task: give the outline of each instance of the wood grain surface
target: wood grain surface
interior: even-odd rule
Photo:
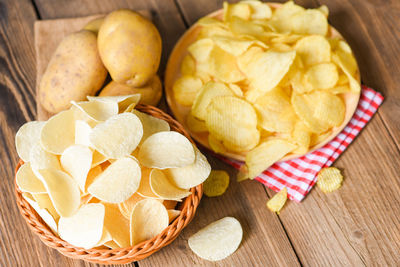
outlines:
[[[303,0],[295,2],[307,7],[314,7],[325,3],[330,9],[330,21],[350,43],[360,64],[361,76],[364,83],[382,92],[385,97],[385,102],[373,119],[335,164],[346,175],[343,187],[334,193],[326,194],[315,188],[301,204],[289,202],[279,216],[269,212],[264,204],[274,193],[257,182],[249,181],[238,184],[234,178],[236,171],[211,156],[207,156],[214,168],[227,170],[231,175],[231,184],[226,194],[217,198],[204,197],[194,220],[173,243],[149,258],[135,264],[141,266],[370,266],[400,266],[400,258],[400,114],[400,91],[397,86],[400,82],[400,2],[395,0]],[[0,141],[3,148],[0,152],[0,175],[3,179],[0,185],[0,266],[97,266],[77,260],[72,260],[45,246],[32,234],[19,214],[14,201],[13,188],[14,170],[17,160],[14,144],[14,135],[20,125],[37,117],[35,95],[36,64],[34,46],[34,20],[69,18],[103,14],[121,7],[149,11],[163,38],[163,53],[160,74],[164,72],[166,60],[174,44],[185,30],[199,18],[222,6],[222,1],[200,0],[155,0],[149,1],[129,0],[90,0],[32,1],[24,0],[12,1],[0,0]],[[187,240],[190,235],[209,223],[226,215],[238,217],[244,229],[244,239],[237,252],[225,260],[213,263],[204,261],[193,254],[188,247]]]

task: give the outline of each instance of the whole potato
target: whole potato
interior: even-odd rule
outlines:
[[[99,52],[102,60],[109,72],[113,80],[119,83],[137,87],[144,86],[155,74],[159,66],[161,54],[161,38],[157,29],[151,22],[140,15],[130,10],[122,9],[113,12],[107,15],[98,32],[98,42]]]
[[[86,100],[86,95],[94,95],[102,86],[107,75],[107,71],[104,66],[98,53],[97,46],[96,34],[87,30],[81,30],[81,31],[73,33],[64,38],[59,45],[53,55],[40,82],[39,89],[39,101],[46,110],[52,113],[56,113],[71,107],[70,100],[79,101]]]
[[[94,32],[96,34],[97,34],[104,20],[104,17],[99,17],[101,18],[94,19],[90,21],[85,25],[83,29],[86,30],[88,30]]]
[[[119,84],[113,80],[103,88],[99,95],[100,96],[110,96],[125,95],[141,93],[141,99],[138,103],[151,105],[156,106],[160,100],[162,93],[162,87],[160,79],[156,74],[145,86],[138,88],[132,87],[125,84]]]

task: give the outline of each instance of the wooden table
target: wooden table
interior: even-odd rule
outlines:
[[[256,181],[236,182],[234,170],[216,159],[208,157],[214,168],[227,170],[231,175],[231,184],[226,194],[218,198],[204,197],[194,220],[174,243],[149,258],[134,264],[141,266],[294,266],[302,265],[311,266],[400,266],[400,89],[400,2],[396,0],[298,0],[297,3],[307,7],[314,7],[325,3],[331,11],[330,22],[346,37],[353,49],[360,65],[363,82],[383,93],[386,98],[384,103],[367,127],[334,165],[343,170],[345,178],[343,187],[334,193],[324,194],[316,187],[301,204],[288,203],[279,216],[268,211],[264,204],[273,193]],[[150,1],[130,0],[63,0],[59,1],[31,0],[0,0],[0,139],[1,178],[0,189],[0,266],[95,266],[78,260],[72,260],[45,246],[32,234],[20,215],[14,200],[14,168],[18,160],[14,145],[14,135],[21,124],[36,118],[35,87],[35,62],[33,26],[35,20],[42,19],[75,17],[108,12],[122,7],[152,12],[156,24],[162,35],[164,48],[160,73],[163,73],[169,52],[182,33],[200,17],[223,6],[221,0],[154,0]],[[215,220],[229,215],[238,218],[244,229],[244,239],[238,251],[229,258],[215,263],[203,261],[191,252],[187,244],[188,237],[202,227]]]

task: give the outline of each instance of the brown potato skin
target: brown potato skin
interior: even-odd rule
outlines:
[[[48,112],[57,113],[63,110],[67,109],[71,106],[70,101],[81,101],[86,100],[86,95],[94,95],[102,86],[107,75],[107,71],[101,61],[97,48],[97,43],[96,34],[90,31],[82,30],[81,31],[73,33],[63,39],[52,56],[50,61],[40,82],[39,89],[39,100],[41,104]]]
[[[156,27],[148,20],[137,13],[126,9],[121,9],[108,14],[101,26],[98,35],[98,42],[99,52],[102,60],[114,81],[121,84],[126,84],[135,87],[140,87],[144,85],[154,76],[158,69],[160,61],[162,48],[160,35]]]
[[[139,103],[144,104],[155,106],[159,103],[162,95],[162,85],[159,77],[156,74],[147,84],[142,87],[138,88],[129,86],[125,84],[119,84],[113,80],[103,88],[99,95],[100,96],[114,96],[134,94],[141,93],[141,98]]]

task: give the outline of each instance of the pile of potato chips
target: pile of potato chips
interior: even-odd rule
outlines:
[[[121,248],[131,246],[154,237],[161,232],[180,214],[180,210],[175,210],[176,204],[191,194],[189,189],[202,183],[209,176],[211,168],[207,160],[195,146],[183,135],[171,130],[167,122],[134,109],[141,95],[130,95],[113,97],[88,97],[89,101],[74,103],[69,110],[63,111],[52,117],[47,121],[34,121],[24,124],[16,134],[16,146],[18,154],[24,162],[16,174],[16,182],[24,197],[53,231],[70,244],[87,249],[95,247]]]
[[[188,47],[188,53],[184,58],[181,65],[181,77],[175,81],[173,88],[175,100],[180,104],[192,108],[187,118],[187,124],[192,132],[208,132],[208,144],[217,153],[227,152],[246,155],[247,173],[240,178],[253,178],[268,167],[289,153],[300,155],[306,154],[311,148],[328,137],[334,128],[339,126],[343,123],[346,110],[344,94],[360,94],[360,88],[357,63],[348,44],[339,37],[334,36],[327,20],[328,12],[326,5],[316,9],[305,9],[290,1],[276,8],[258,1],[251,0],[232,4],[224,3],[223,20],[206,16],[197,22],[199,29],[197,40]]]

